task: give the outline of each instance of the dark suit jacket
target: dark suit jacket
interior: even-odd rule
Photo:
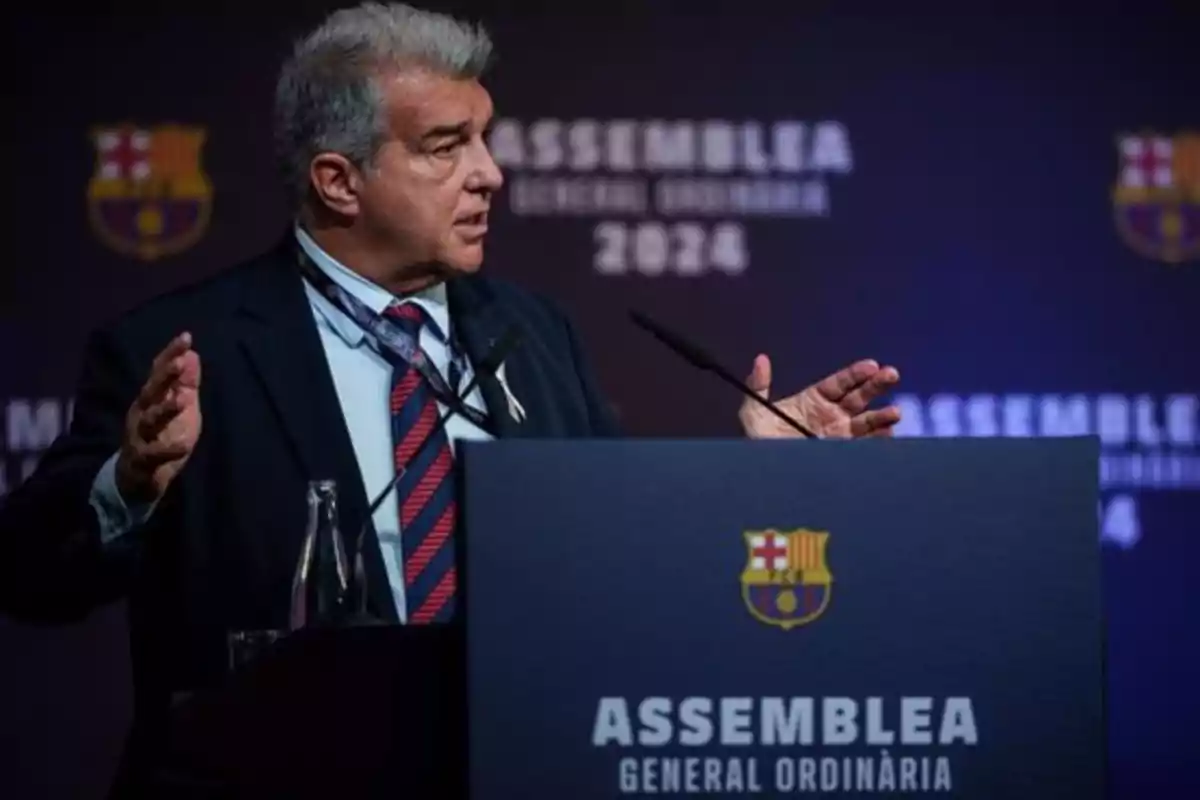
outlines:
[[[226,671],[226,631],[285,627],[291,580],[306,520],[305,487],[310,478],[334,477],[339,484],[342,531],[357,531],[364,523],[368,501],[308,300],[295,265],[290,235],[276,249],[223,273],[150,302],[93,334],[87,349],[70,428],[45,454],[35,474],[6,498],[0,513],[0,610],[22,618],[71,621],[116,598],[127,597],[135,688],[135,729],[150,741],[172,692],[211,685]],[[589,370],[570,322],[541,297],[500,281],[476,275],[453,279],[448,287],[452,318],[470,358],[477,363],[513,321],[523,330],[522,344],[506,360],[506,378],[528,414],[521,423],[509,416],[503,390],[494,377],[482,377],[481,389],[500,437],[604,437],[616,435],[616,426]],[[117,450],[127,410],[148,374],[152,358],[182,330],[191,330],[202,365],[202,434],[191,459],[147,524],[114,551],[102,552],[88,493],[101,465]],[[396,619],[377,546],[367,560],[374,612]]]

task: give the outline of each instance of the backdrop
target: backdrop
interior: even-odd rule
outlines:
[[[857,358],[874,357],[901,368],[905,436],[1031,436],[1097,432],[1103,439],[1101,530],[1110,631],[1110,742],[1115,798],[1181,797],[1200,786],[1193,761],[1200,748],[1199,600],[1187,583],[1200,556],[1200,314],[1200,53],[1196,12],[1158,2],[1127,3],[1120,13],[1088,5],[963,12],[957,4],[756,4],[743,2],[683,14],[684,4],[606,3],[604,12],[559,6],[555,14],[477,9],[496,35],[500,57],[490,81],[498,116],[492,143],[507,175],[484,268],[550,294],[577,320],[625,425],[633,435],[735,435],[738,398],[710,376],[696,373],[627,322],[627,308],[644,308],[706,343],[740,375],[759,351],[772,356],[778,392],[789,392]],[[126,307],[270,246],[287,221],[270,155],[269,105],[275,71],[291,37],[321,16],[321,3],[292,2],[285,11],[94,11],[68,19],[22,10],[15,19],[7,174],[8,202],[0,380],[0,491],[16,485],[69,419],[72,387],[86,331]],[[97,797],[108,780],[130,717],[122,607],[118,605],[72,630],[41,630],[0,622],[0,779],[14,797]]]

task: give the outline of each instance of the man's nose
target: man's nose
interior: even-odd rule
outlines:
[[[485,145],[479,149],[479,160],[476,168],[473,172],[475,180],[471,188],[476,191],[483,190],[494,192],[498,191],[502,188],[504,181],[502,171]]]

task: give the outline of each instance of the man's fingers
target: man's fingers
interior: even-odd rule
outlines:
[[[192,341],[191,335],[188,331],[179,334],[166,345],[156,356],[151,365],[151,372],[153,373],[169,362],[181,355],[190,349]]]
[[[867,408],[874,399],[891,391],[899,383],[899,373],[896,368],[889,366],[881,369],[873,374],[865,382],[845,395],[839,404],[850,414],[858,414]]]
[[[176,379],[182,366],[181,361],[172,361],[156,367],[145,382],[136,399],[136,403],[139,408],[144,410],[161,402],[166,395],[170,386]]]
[[[174,420],[184,407],[184,399],[182,393],[178,391],[169,392],[158,402],[146,409],[139,417],[137,423],[137,434],[140,439],[147,442],[156,438],[162,430]]]
[[[199,388],[201,377],[201,365],[199,354],[194,351],[187,351],[179,357],[182,361],[179,372],[178,383],[182,386],[194,390]]]
[[[881,409],[868,411],[855,417],[851,421],[851,436],[855,438],[870,436],[891,435],[895,426],[900,420],[900,409],[894,405]]]
[[[189,352],[191,344],[191,334],[185,332],[174,338],[153,360],[150,374],[136,400],[143,409],[158,402],[168,386],[183,372],[185,365],[184,355]]]
[[[187,441],[182,439],[170,438],[166,439],[160,439],[150,443],[140,450],[138,454],[139,466],[147,470],[153,469],[164,463],[182,458],[190,452],[191,446]]]
[[[816,387],[820,395],[831,402],[841,402],[849,392],[855,389],[879,371],[879,364],[873,359],[863,359],[848,366],[821,380]]]
[[[166,392],[161,400],[143,411],[137,416],[135,434],[140,442],[152,442],[185,411],[199,402],[198,390],[176,385]]]
[[[765,399],[768,395],[771,383],[771,365],[769,357],[763,354],[759,354],[754,361],[751,372],[746,380],[747,387]]]

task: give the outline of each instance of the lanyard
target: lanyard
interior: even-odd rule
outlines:
[[[458,394],[463,369],[457,369],[460,351],[453,336],[449,339],[453,390],[431,362],[428,356],[420,347],[416,338],[389,319],[373,311],[353,295],[337,284],[311,262],[307,254],[300,248],[299,263],[302,274],[319,293],[361,327],[376,343],[382,354],[390,361],[394,361],[393,356],[420,373],[437,399],[447,406],[468,419],[479,428],[492,432],[487,416],[475,408],[466,405]]]

